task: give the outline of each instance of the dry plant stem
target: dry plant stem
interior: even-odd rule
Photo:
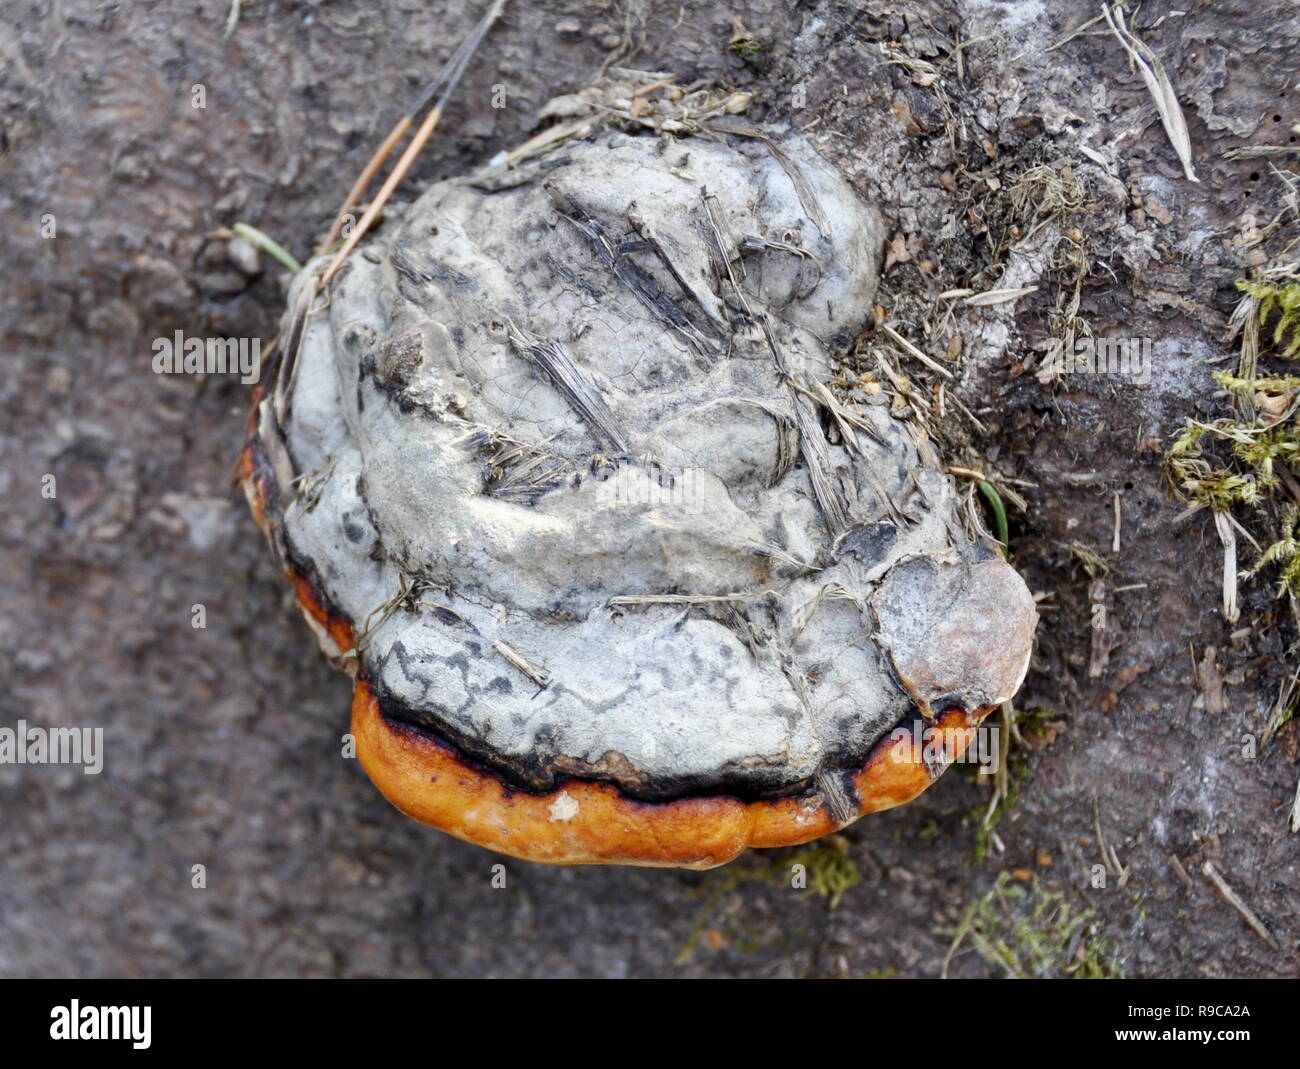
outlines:
[[[1296,701],[1297,692],[1300,688],[1300,672],[1294,672],[1282,681],[1277,699],[1274,704],[1261,736],[1261,742],[1265,747],[1269,744],[1283,724],[1289,720]]]
[[[998,770],[996,774],[996,788],[995,795],[1000,803],[1010,797],[1010,784],[1009,765],[1012,737],[1016,720],[1014,706],[1011,701],[1006,701],[1000,706],[999,759]]]
[[[1121,889],[1127,884],[1130,874],[1128,869],[1122,865],[1116,852],[1106,841],[1102,828],[1100,817],[1099,800],[1094,796],[1093,802],[1094,814],[1094,826],[1102,859],[1107,872],[1118,877],[1118,885]]]
[[[377,172],[409,129],[414,119],[412,114],[402,116],[363,170],[352,187],[335,218],[328,235],[317,249],[322,252],[330,247],[338,237],[348,215],[353,209]]]
[[[1183,114],[1167,72],[1160,61],[1147,45],[1134,35],[1126,23],[1122,5],[1103,4],[1103,14],[1111,30],[1140,73],[1156,106],[1166,133],[1184,169],[1187,180],[1199,182],[1192,163],[1190,139]]]
[[[405,151],[358,223],[337,253],[322,277],[320,285],[325,288],[352,250],[366,234],[397,186],[401,182],[441,120],[442,113],[440,107],[435,107],[427,116]]]
[[[1237,543],[1235,531],[1226,513],[1216,510],[1214,514],[1216,529],[1224,548],[1224,562],[1222,580],[1224,614],[1229,623],[1236,623],[1239,617],[1237,582]]]
[[[423,107],[436,97],[435,103],[378,193],[321,278],[319,288],[326,287],[351,251],[365,235],[439,124],[447,101],[463,75],[475,51],[504,8],[505,0],[496,0],[487,12],[453,55],[437,78],[426,89],[409,115],[400,120],[354,185],[331,230],[331,238],[326,241],[326,248],[342,227],[344,218],[361,193]]]
[[[232,0],[223,31],[223,38],[229,38],[234,31],[240,19],[242,4],[242,0]]]
[[[1262,922],[1243,900],[1217,871],[1211,861],[1206,860],[1202,868],[1203,873],[1210,879],[1224,899],[1239,912],[1251,929],[1275,952],[1281,949],[1273,936]]]
[[[953,378],[953,373],[926,354],[915,345],[909,341],[888,323],[882,325],[882,329],[887,335],[907,352],[928,368],[950,379]]]

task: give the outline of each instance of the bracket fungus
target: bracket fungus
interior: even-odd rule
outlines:
[[[328,257],[314,259],[293,282],[282,358],[257,396],[240,470],[251,505],[327,654],[354,676],[353,731],[362,765],[385,796],[409,816],[499,852],[542,862],[717,866],[748,847],[800,844],[918,795],[964,747],[982,718],[1016,692],[1027,669],[1037,617],[1029,591],[989,538],[969,538],[959,518],[958,495],[930,448],[878,393],[854,403],[835,391],[834,337],[870,319],[884,231],[877,213],[800,137],[725,126],[709,135],[629,134],[602,127],[507,169],[499,165],[435,184],[373,232],[318,294]],[[946,743],[938,760],[912,743],[924,732]]]

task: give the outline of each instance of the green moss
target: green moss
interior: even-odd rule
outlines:
[[[1300,389],[1300,376],[1268,376],[1242,377],[1221,371],[1214,374],[1215,379],[1227,389],[1244,393],[1254,393],[1260,391],[1268,393],[1283,393]]]
[[[1061,892],[1047,889],[1036,876],[1024,883],[1016,881],[1009,872],[1001,872],[989,892],[969,904],[957,925],[936,929],[937,933],[953,937],[949,960],[967,941],[984,960],[1016,978],[1040,978],[1065,977],[1095,979],[1123,976],[1108,939],[1102,934],[1100,919],[1093,909],[1075,909]]]
[[[826,899],[832,909],[838,905],[847,891],[862,881],[861,871],[847,852],[819,843],[803,848],[783,865],[787,873],[792,873],[794,865],[803,865],[807,878],[806,892]]]
[[[1278,596],[1288,593],[1293,596],[1300,596],[1300,547],[1297,543],[1296,530],[1300,515],[1296,505],[1291,504],[1284,507],[1279,538],[1264,550],[1255,566],[1246,572],[1249,577],[1266,567],[1273,566],[1278,569]]]
[[[1018,711],[1016,723],[1021,734],[1029,734],[1040,740],[1045,737],[1052,726],[1058,725],[1063,718],[1053,708],[1046,706],[1037,706]]]
[[[1244,577],[1269,569],[1277,570],[1279,596],[1300,597],[1300,558],[1295,541],[1296,505],[1284,496],[1297,487],[1288,470],[1300,466],[1300,375],[1261,372],[1251,329],[1243,330],[1242,357],[1237,373],[1217,372],[1214,379],[1232,396],[1237,414],[1203,422],[1189,419],[1170,445],[1165,466],[1175,490],[1182,498],[1219,512],[1242,511],[1244,523],[1265,535],[1258,541],[1270,543]],[[1271,324],[1272,358],[1286,362],[1281,370],[1300,357],[1300,281],[1280,285],[1259,281],[1239,281],[1236,285],[1256,303],[1241,306],[1246,316],[1255,316],[1265,338]]]
[[[1261,326],[1266,326],[1273,312],[1278,312],[1272,337],[1273,346],[1280,348],[1283,358],[1292,359],[1300,357],[1300,281],[1279,286],[1264,282],[1240,280],[1236,283],[1238,289],[1255,298],[1259,303],[1259,317]]]
[[[798,849],[792,854],[779,851],[749,852],[730,864],[709,874],[700,890],[704,902],[692,932],[678,953],[677,964],[682,965],[688,961],[725,899],[746,885],[755,884],[796,889],[802,897],[814,896],[824,899],[832,909],[838,906],[846,892],[862,881],[861,871],[848,852],[846,841],[837,836]],[[745,931],[735,929],[726,931],[728,942],[741,950],[756,948],[762,944]],[[796,886],[796,865],[802,866],[802,877]],[[758,865],[752,864],[759,856],[764,860]]]
[[[1244,468],[1232,462],[1234,450],[1213,451],[1217,441],[1240,441],[1242,436],[1251,432],[1249,427],[1226,418],[1209,424],[1188,420],[1185,428],[1175,439],[1168,454],[1168,469],[1175,486],[1185,498],[1218,511],[1227,511],[1239,506],[1255,507],[1272,484],[1272,474],[1264,469],[1254,470],[1248,466]],[[1207,449],[1206,436],[1211,439]]]

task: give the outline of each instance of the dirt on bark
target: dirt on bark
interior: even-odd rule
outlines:
[[[1056,0],[927,0],[915,4],[572,0],[512,5],[485,45],[408,186],[461,172],[537,133],[539,109],[612,62],[751,92],[749,119],[798,127],[887,220],[882,318],[953,371],[939,416],[936,376],[915,361],[899,368],[933,403],[928,418],[950,464],[995,472],[1026,501],[1011,511],[1011,552],[1044,611],[1005,803],[989,831],[987,778],[956,768],[914,804],[862,820],[823,852],[752,852],[717,873],[536,866],[497,857],[400,818],[343,753],[350,687],[319,655],[230,479],[246,420],[248,387],[235,376],[154,375],[153,340],[174,335],[272,339],[283,307],[285,273],[265,255],[256,264],[212,231],[249,221],[302,257],[322,233],[368,154],[480,14],[462,4],[245,1],[227,37],[228,4],[12,3],[0,15],[0,322],[6,373],[0,381],[0,724],[104,728],[104,770],[0,763],[0,975],[416,975],[465,976],[1126,974],[1132,976],[1295,976],[1300,938],[1300,837],[1288,832],[1297,746],[1259,744],[1296,635],[1267,577],[1243,586],[1242,619],[1230,626],[1221,610],[1222,550],[1204,512],[1181,522],[1162,467],[1170,434],[1225,407],[1210,374],[1234,354],[1222,339],[1240,279],[1268,253],[1250,234],[1278,215],[1296,142],[1299,15],[1256,3],[1144,4],[1130,24],[1162,61],[1183,105],[1199,184],[1187,180],[1142,79],[1096,10]],[[1039,376],[1049,342],[1067,320],[1077,283],[1079,319],[1100,337],[1151,339],[1149,382],[1122,375]],[[1059,895],[1086,924],[1029,930],[1016,903]],[[866,375],[879,326],[846,323],[845,368]],[[1252,910],[1269,939],[1252,929],[1206,874],[1207,862]],[[939,293],[1032,287],[1020,299],[981,305]],[[791,886],[789,864],[808,864],[813,891]],[[843,895],[815,894],[829,871],[842,876]],[[1279,146],[1269,157],[1226,157],[1245,146]],[[1013,958],[990,949],[997,929]]]

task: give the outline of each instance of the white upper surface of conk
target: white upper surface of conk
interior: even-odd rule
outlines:
[[[556,757],[617,766],[631,779],[718,778],[769,789],[810,777],[824,759],[862,753],[906,714],[911,702],[890,676],[911,652],[967,665],[971,652],[940,649],[903,622],[881,620],[882,632],[913,647],[883,651],[874,641],[873,592],[897,561],[922,552],[948,560],[937,575],[971,570],[951,547],[962,540],[949,480],[921,463],[906,428],[878,404],[860,409],[875,435],[856,431],[856,450],[826,442],[834,483],[853,524],[869,525],[856,553],[840,552],[817,504],[794,424],[794,398],[759,330],[738,320],[743,303],[718,283],[705,191],[750,311],[767,317],[790,379],[810,391],[834,375],[827,344],[838,330],[857,331],[871,315],[882,233],[878,218],[813,150],[792,137],[778,141],[825,212],[831,239],[818,233],[786,168],[758,141],[672,140],[604,133],[519,168],[525,183],[487,193],[470,176],[436,184],[355,253],[333,287],[328,308],[313,315],[299,360],[287,437],[298,470],[312,477],[285,515],[291,548],[314,564],[329,598],[360,626],[372,621],[362,659],[384,690],[504,757],[545,766]],[[629,447],[623,460],[522,351],[520,339],[558,343],[605,405]],[[1008,621],[1024,642],[1028,591],[1000,561],[977,586],[987,597],[965,606],[958,639],[987,648]],[[691,321],[677,330],[652,313],[598,252],[580,222],[594,219],[616,250],[618,270],[652,280]],[[752,621],[751,631],[726,610],[673,604],[610,606],[619,595],[754,595],[728,604]],[[375,613],[400,591],[402,572],[428,578],[419,606]],[[979,703],[1011,684],[995,666],[959,697]],[[544,454],[532,473],[507,459],[503,478],[492,469],[517,442]],[[534,495],[502,484],[551,471],[555,486]],[[908,519],[896,533],[876,524],[891,518],[880,489]],[[487,429],[508,437],[495,451],[482,447]],[[952,596],[948,578],[932,594]],[[917,620],[943,616],[931,605]]]

